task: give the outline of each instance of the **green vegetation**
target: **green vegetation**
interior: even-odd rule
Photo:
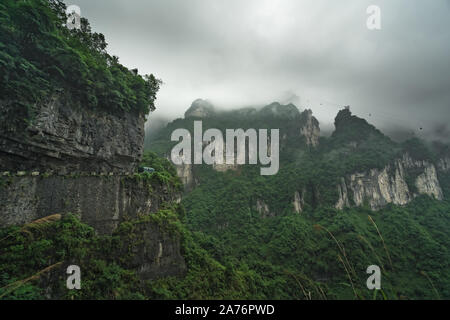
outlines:
[[[447,271],[450,263],[450,236],[448,232],[450,202],[421,197],[404,207],[389,206],[375,213],[366,207],[337,210],[333,207],[337,197],[335,189],[336,179],[343,173],[354,168],[329,163],[325,160],[335,151],[325,139],[323,149],[305,152],[304,146],[286,153],[278,175],[262,177],[256,166],[243,166],[238,171],[216,172],[208,166],[195,166],[195,175],[198,180],[197,188],[185,196],[181,206],[165,204],[157,213],[122,222],[112,236],[100,236],[72,215],[65,216],[60,220],[51,220],[42,227],[13,227],[0,230],[0,297],[4,299],[41,299],[50,285],[53,294],[66,299],[419,299],[450,298],[450,278]],[[127,263],[135,253],[134,248],[142,244],[142,239],[136,236],[141,225],[151,224],[181,241],[181,252],[186,261],[187,271],[184,276],[143,281],[138,276],[135,269]],[[169,161],[147,151],[140,165],[156,168],[155,174],[137,174],[130,179],[145,180],[151,188],[165,185],[173,192],[180,192],[181,185],[174,168]],[[75,260],[86,271],[83,275],[83,290],[74,292],[65,290],[65,277],[45,276]],[[374,264],[382,268],[382,292],[375,293],[366,289],[367,267]],[[295,213],[292,204],[294,191],[306,191],[302,213]],[[257,199],[265,202],[273,213],[273,217],[263,217],[254,206]],[[443,181],[448,181],[448,175],[443,175]],[[359,154],[357,147],[352,154]]]
[[[146,152],[143,157],[141,162],[141,166],[151,167],[155,169],[155,172],[151,174],[145,172],[138,175],[140,177],[146,178],[159,183],[168,187],[171,190],[181,192],[183,187],[180,180],[177,176],[176,170],[172,164],[168,160],[164,158],[158,157],[156,153],[152,152]]]
[[[29,121],[32,117],[35,104],[45,101],[55,94],[70,93],[71,97],[87,108],[101,108],[112,112],[120,110],[147,113],[154,108],[154,102],[161,82],[152,75],[142,77],[119,64],[117,57],[109,55],[106,51],[107,44],[102,34],[92,32],[88,21],[82,17],[80,30],[69,30],[63,25],[66,23],[65,6],[60,0],[5,0],[0,3],[0,96],[12,106],[9,112],[2,114],[1,119],[16,119]]]
[[[450,278],[447,271],[450,261],[450,237],[446,227],[449,222],[450,202],[439,201],[423,196],[404,207],[390,205],[375,213],[366,206],[337,210],[333,207],[338,198],[336,187],[340,178],[347,174],[385,167],[406,152],[419,159],[416,154],[426,153],[421,157],[433,161],[437,154],[417,139],[401,144],[395,143],[365,121],[342,111],[336,119],[338,128],[330,138],[321,138],[321,146],[316,150],[309,150],[302,142],[294,141],[282,145],[280,172],[274,176],[260,176],[258,166],[242,166],[237,171],[217,172],[208,166],[194,166],[194,174],[199,183],[182,201],[186,211],[186,225],[192,236],[192,243],[185,243],[185,247],[197,253],[194,260],[188,259],[188,265],[196,265],[201,254],[208,254],[219,264],[235,272],[235,287],[229,288],[226,283],[217,284],[211,279],[215,289],[213,294],[208,291],[210,287],[203,283],[201,288],[195,284],[212,274],[221,279],[219,271],[204,270],[197,275],[193,271],[185,279],[162,279],[152,284],[156,298],[207,298],[276,299],[434,299],[450,297]],[[237,113],[220,113],[203,119],[203,128],[280,128],[281,132],[296,133],[303,116],[280,122],[275,118],[266,118],[250,113],[248,118]],[[172,145],[167,138],[176,127],[192,130],[192,119],[176,119],[153,138],[150,147],[166,156]],[[382,291],[376,293],[366,288],[367,267],[374,264],[382,268]],[[305,194],[302,213],[295,213],[292,205],[295,191]],[[257,199],[267,204],[273,216],[265,217],[255,206]],[[418,171],[410,169],[405,176],[413,192]],[[445,193],[449,174],[441,173],[439,177]]]
[[[372,299],[374,294],[365,287],[367,265],[376,264],[383,268],[382,284],[383,292],[377,295],[377,299],[432,299],[449,297],[450,278],[447,271],[450,259],[448,249],[450,239],[447,232],[449,203],[420,198],[406,208],[391,207],[375,213],[367,209],[350,209],[345,211],[325,210],[307,211],[300,215],[292,212],[269,219],[260,219],[254,211],[253,217],[241,211],[236,214],[227,227],[210,224],[193,233],[194,222],[182,223],[184,215],[176,208],[166,208],[154,215],[143,216],[137,220],[122,223],[112,236],[97,236],[92,228],[83,224],[73,215],[32,228],[14,227],[1,230],[0,263],[0,298],[5,299],[41,299],[48,287],[61,298],[72,299],[310,299]],[[134,236],[136,227],[146,222],[157,223],[167,232],[182,239],[182,252],[188,266],[188,274],[179,278],[171,277],[153,281],[140,281],[135,271],[127,265],[133,254],[132,246],[139,245],[140,238]],[[83,269],[83,289],[78,291],[65,291],[65,278],[52,274],[51,270],[34,278],[41,271],[54,265],[59,275],[64,274],[62,267],[75,260]],[[367,218],[370,214],[384,238],[382,242],[373,223]],[[344,258],[340,245],[345,251]],[[383,246],[384,240],[388,251]]]
[[[242,296],[257,299],[371,299],[373,294],[364,284],[368,276],[365,272],[369,265],[376,264],[383,268],[382,288],[388,299],[437,299],[435,292],[422,272],[428,275],[439,293],[440,297],[449,297],[450,281],[447,270],[450,261],[448,225],[450,204],[423,197],[403,208],[391,206],[375,213],[366,208],[356,208],[339,211],[331,208],[307,209],[300,214],[288,211],[271,218],[262,219],[259,213],[248,206],[244,206],[245,196],[230,192],[227,197],[205,192],[206,186],[201,190],[197,189],[185,199],[189,229],[201,234],[204,240],[197,242],[222,264],[229,263],[237,270],[243,269],[254,275],[256,291],[246,293]],[[379,235],[369,216],[375,221],[384,240]],[[346,258],[339,246],[345,251]],[[386,244],[387,252],[382,242]]]
[[[84,224],[74,215],[66,215],[62,217],[58,215],[50,216],[21,227],[13,227],[0,229],[1,244],[0,249],[0,299],[41,299],[45,297],[45,290],[50,290],[54,298],[67,299],[144,299],[147,290],[130,263],[136,253],[135,248],[142,244],[142,239],[137,231],[141,225],[151,224],[174,237],[181,237],[178,208],[173,206],[163,208],[155,214],[146,215],[134,220],[122,222],[113,234],[100,236],[95,233],[93,228]],[[65,268],[72,263],[78,264],[83,271],[82,284],[82,290],[66,290]]]
[[[436,155],[425,143],[425,142],[416,137],[415,137],[405,141],[402,145],[403,149],[414,159],[419,160],[436,160]]]
[[[97,236],[92,228],[83,224],[73,215],[68,215],[59,220],[46,222],[34,222],[35,226],[31,228],[26,226],[0,229],[1,244],[0,267],[0,299],[42,299],[45,295],[44,290],[48,285],[58,297],[67,299],[74,298],[101,299],[134,297],[135,287],[137,283],[135,274],[122,268],[117,261],[112,261],[110,254],[114,252],[114,241],[117,241],[116,237],[103,237]],[[61,267],[72,261],[76,261],[83,269],[83,286],[85,290],[75,291],[64,290],[65,286],[64,271]],[[52,275],[52,270],[59,270],[56,275]],[[53,266],[45,273],[41,271]],[[20,283],[25,279],[32,279],[24,283]]]
[[[122,220],[112,235],[100,235],[74,215],[53,215],[22,226],[0,228],[0,299],[43,299],[50,293],[53,298],[70,299],[427,299],[450,298],[450,235],[448,231],[450,206],[450,177],[448,173],[438,172],[446,200],[438,201],[422,195],[404,207],[390,205],[375,213],[366,206],[338,210],[334,207],[338,197],[337,186],[342,176],[375,168],[384,168],[406,152],[416,159],[434,162],[450,153],[448,146],[435,145],[431,148],[416,138],[401,144],[395,143],[366,121],[343,109],[336,118],[336,130],[331,137],[322,138],[318,149],[308,148],[298,132],[307,119],[291,105],[273,104],[260,110],[248,109],[232,112],[212,112],[203,122],[203,128],[281,129],[281,169],[276,176],[261,176],[257,166],[241,166],[237,171],[217,172],[208,166],[195,166],[196,188],[185,196],[181,204],[163,203],[158,212]],[[92,32],[86,19],[82,19],[82,29],[70,31],[65,26],[64,4],[56,0],[4,0],[0,5],[0,94],[13,108],[6,108],[0,117],[2,125],[14,125],[13,119],[26,123],[32,119],[34,105],[63,92],[88,108],[99,108],[113,112],[131,112],[146,113],[154,108],[154,102],[160,82],[152,76],[142,77],[119,64],[117,58],[107,55],[104,36]],[[146,226],[179,241],[188,268],[184,276],[142,281],[132,262],[145,240],[138,235]],[[170,141],[170,133],[179,128],[193,129],[193,119],[177,119],[150,139],[150,152],[145,153],[141,165],[156,169],[154,173],[135,174],[127,178],[146,185],[153,192],[161,192],[161,199],[183,190],[175,169],[165,157],[175,143]],[[65,287],[65,267],[73,262],[83,269],[82,290],[68,291]],[[382,292],[373,292],[366,289],[367,267],[375,264],[382,268]],[[302,193],[302,212],[297,214],[292,203],[296,192]],[[408,170],[406,180],[412,191],[418,171]],[[266,204],[270,213],[262,213],[256,206],[257,202]],[[9,177],[1,177],[0,189],[9,183]]]

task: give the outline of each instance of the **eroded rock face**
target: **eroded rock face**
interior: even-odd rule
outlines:
[[[303,210],[305,204],[304,197],[306,190],[304,189],[300,192],[296,191],[294,194],[294,199],[293,203],[294,209],[296,213],[301,213]]]
[[[425,194],[435,198],[439,200],[443,200],[443,193],[438,179],[436,167],[431,162],[424,160],[416,160],[412,159],[409,155],[405,154],[402,159],[406,169],[423,169],[422,173],[418,175],[415,181],[415,185],[419,194]]]
[[[126,267],[132,269],[136,270],[138,275],[144,279],[155,279],[168,276],[179,276],[184,274],[186,270],[186,265],[181,253],[180,239],[167,232],[155,223],[146,222],[136,225],[132,232],[140,236],[138,241],[126,241],[122,243],[123,257],[130,249],[133,253],[131,259],[126,262]]]
[[[434,165],[430,165],[425,168],[423,173],[417,177],[415,184],[418,190],[419,194],[426,194],[435,198],[436,199],[441,200],[443,199],[443,195],[437,175],[436,169]]]
[[[205,118],[210,116],[214,114],[215,112],[214,107],[209,101],[201,99],[198,99],[193,102],[191,106],[185,113],[185,118]]]
[[[427,161],[420,161],[412,159],[409,155],[405,154],[402,158],[395,161],[381,170],[377,169],[373,169],[367,172],[352,174],[342,179],[338,187],[339,198],[335,208],[341,209],[351,205],[349,194],[352,193],[352,205],[361,206],[367,201],[370,206],[373,210],[379,209],[390,203],[398,205],[406,205],[415,197],[420,194],[425,194],[438,200],[443,200],[443,193],[439,183],[435,166],[431,163]],[[414,185],[416,190],[411,190],[411,186],[408,186],[407,177],[411,175],[412,170],[421,172],[414,177]]]
[[[191,164],[184,164],[180,165],[175,165],[178,177],[180,178],[184,186],[186,191],[192,190],[195,184],[195,181],[193,171],[193,165]]]
[[[275,216],[275,214],[271,212],[269,207],[263,200],[257,199],[256,204],[256,209],[263,219],[264,218],[271,217]]]
[[[81,221],[93,227],[99,235],[113,234],[121,222],[139,219],[141,217],[156,214],[163,203],[175,203],[179,201],[180,195],[169,190],[163,185],[150,184],[146,181],[132,177],[114,176],[86,176],[77,177],[55,176],[46,177],[40,176],[16,176],[3,178],[6,182],[0,191],[0,226],[22,225],[49,215],[73,213],[80,217]],[[186,269],[185,261],[181,254],[180,240],[177,235],[161,228],[158,224],[150,220],[138,224],[133,231],[124,237],[131,240],[122,242],[123,250],[132,250],[133,254],[125,267],[136,270],[139,276],[144,279],[153,279],[165,276],[175,276],[182,275]],[[121,256],[119,251],[116,256]]]
[[[372,209],[378,209],[389,203],[393,203],[399,205],[406,205],[410,200],[410,193],[407,185],[404,179],[402,169],[396,167],[394,175],[387,173],[390,168],[386,168],[381,171],[374,169],[368,173],[358,174],[354,174],[350,176],[350,184],[349,188],[353,191],[353,200],[356,205],[359,206],[363,205],[364,201],[368,201]]]
[[[176,203],[180,201],[181,196],[164,185],[141,177],[132,175],[141,159],[143,150],[145,116],[136,114],[121,112],[110,113],[102,110],[91,110],[62,97],[53,97],[49,102],[37,107],[35,116],[30,124],[9,126],[2,123],[0,127],[0,169],[2,173],[0,189],[0,226],[22,225],[49,215],[70,213],[78,215],[83,222],[91,226],[100,234],[113,234],[121,222],[134,221],[143,216],[150,216],[157,213],[163,203]],[[138,226],[132,235],[130,242],[123,245],[128,249],[132,248],[134,255],[127,267],[135,269],[142,278],[149,279],[183,274],[186,266],[181,254],[180,241],[177,235],[161,228],[157,223],[150,219]],[[0,100],[0,109],[14,115],[14,108],[6,102]],[[138,238],[142,241],[135,241],[134,237]],[[6,170],[11,173],[3,174]]]
[[[177,202],[179,195],[168,190],[163,186],[150,188],[146,182],[132,177],[112,176],[101,177],[97,176],[75,177],[54,176],[48,177],[36,176],[25,176],[23,177],[8,177],[0,193],[1,212],[0,219],[0,226],[22,225],[49,215],[71,213],[79,215],[82,221],[92,226],[101,234],[111,234],[122,221],[158,211],[163,202]]]
[[[316,147],[319,145],[320,129],[319,124],[316,118],[312,116],[312,111],[310,110],[305,110],[301,115],[302,119],[301,122],[302,120],[300,131],[301,136],[305,137],[306,143],[307,145],[312,147]]]
[[[36,107],[36,113],[30,124],[25,128],[7,130],[3,128],[0,132],[0,171],[36,171],[66,174],[77,172],[113,172],[118,173],[133,172],[141,159],[143,151],[145,116],[136,114],[121,112],[111,113],[99,110],[94,111],[73,102],[67,97],[60,96],[51,98],[48,102]],[[5,110],[13,107],[4,101],[0,101],[0,109]]]

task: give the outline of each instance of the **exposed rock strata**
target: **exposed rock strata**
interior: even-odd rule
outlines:
[[[400,159],[398,159],[381,170],[376,168],[366,172],[352,174],[342,179],[340,184],[337,186],[338,190],[339,198],[336,204],[336,208],[341,209],[347,206],[353,205],[360,206],[367,202],[373,210],[377,210],[390,203],[398,205],[405,205],[412,201],[418,195],[425,194],[439,200],[443,200],[443,193],[438,180],[436,168],[431,162],[415,160],[406,154]],[[420,172],[414,177],[413,186],[408,185],[407,181],[411,178],[412,172]],[[351,202],[349,193],[351,192],[352,200]]]
[[[134,171],[143,154],[144,126],[145,119],[143,115],[123,112],[112,113],[83,107],[65,97],[53,97],[46,103],[36,106],[35,115],[28,125],[24,128],[14,128],[2,126],[0,132],[0,170],[54,172],[60,174],[68,174],[76,172],[109,172],[124,173]],[[0,108],[5,112],[9,109],[15,107],[4,101],[0,101]]]

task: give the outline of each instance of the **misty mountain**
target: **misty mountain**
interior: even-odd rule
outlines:
[[[448,294],[448,277],[445,269],[433,264],[438,261],[444,265],[449,264],[448,233],[444,226],[448,221],[447,207],[450,195],[449,148],[444,143],[429,144],[415,137],[402,142],[396,142],[365,120],[353,115],[350,108],[343,108],[335,117],[335,128],[329,137],[320,136],[320,125],[310,110],[300,110],[292,104],[284,105],[273,103],[261,108],[247,108],[230,111],[217,111],[211,104],[196,100],[186,113],[184,119],[176,119],[150,139],[149,149],[168,159],[174,142],[170,141],[170,134],[177,127],[192,130],[194,121],[202,121],[203,128],[217,128],[222,131],[232,128],[280,128],[280,169],[277,175],[265,177],[259,175],[258,166],[233,164],[212,166],[187,164],[176,166],[178,175],[186,186],[182,203],[186,209],[187,228],[198,233],[201,246],[220,262],[244,272],[248,267],[264,288],[256,293],[243,289],[251,298],[264,297],[290,298],[297,294],[299,298],[305,298],[295,278],[310,290],[315,299],[324,298],[319,288],[326,288],[328,297],[338,298],[367,295],[363,279],[366,266],[372,263],[382,264],[389,276],[387,294],[389,298],[418,298],[434,294],[425,288],[427,279],[415,275],[433,272],[439,273],[438,292]],[[431,251],[433,255],[428,266],[422,262]],[[378,227],[388,248],[383,249]],[[348,287],[340,285],[340,281],[349,283]],[[438,227],[442,233],[436,233]]]
[[[361,26],[366,8],[362,1],[353,1],[349,11],[317,1],[245,1],[224,2],[122,1],[80,1],[83,13],[97,15],[96,26],[105,27],[112,49],[124,62],[110,52],[104,35],[94,31],[86,18],[78,16],[80,25],[69,29],[70,19],[76,18],[60,0],[1,0],[0,13],[0,300],[74,300],[271,299],[306,300],[357,299],[361,300],[450,299],[450,147],[448,143],[448,53],[441,41],[448,37],[447,3],[401,7],[399,2],[385,7],[401,9],[402,19],[386,25],[387,32],[372,33]],[[249,132],[249,143],[213,149],[215,160],[234,154],[234,161],[197,164],[172,162],[171,150],[181,142],[171,140],[175,130],[194,132],[199,129],[216,129],[214,137],[225,136],[228,129],[243,129]],[[212,141],[202,141],[201,132],[186,142],[181,158],[192,156],[186,149],[211,149]],[[246,147],[258,147],[259,163],[238,162],[235,157]],[[381,277],[376,291],[367,280],[371,269]],[[264,176],[261,169],[269,166],[276,162],[276,170]],[[185,102],[210,93],[213,100],[196,99],[189,107]],[[411,27],[417,13],[427,15]],[[324,17],[320,28],[312,17]],[[166,84],[149,71],[160,72]],[[302,88],[284,90],[296,83]],[[170,114],[185,115],[174,120]],[[338,11],[347,18],[337,19]],[[246,107],[230,109],[239,103]]]

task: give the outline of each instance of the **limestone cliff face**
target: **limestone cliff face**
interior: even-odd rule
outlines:
[[[348,207],[350,206],[349,201],[347,186],[344,178],[341,178],[341,182],[340,183],[337,187],[338,188],[338,192],[339,198],[335,206],[335,207],[339,209],[343,209],[344,207]]]
[[[193,170],[193,165],[191,164],[184,164],[180,165],[175,165],[178,177],[180,178],[184,186],[186,191],[191,191],[195,184],[195,182]]]
[[[35,116],[25,128],[14,128],[2,126],[0,132],[0,170],[53,172],[60,174],[67,174],[77,172],[111,172],[120,173],[133,172],[141,158],[143,150],[145,117],[141,115],[123,112],[111,113],[99,110],[91,110],[72,101],[65,95],[51,97],[47,103],[36,106]],[[6,101],[0,101],[0,108],[5,112],[14,107]]]
[[[305,198],[306,189],[303,189],[302,192],[300,192],[296,191],[294,194],[294,199],[293,203],[294,209],[296,213],[301,213],[303,210],[305,203],[304,196]]]
[[[2,177],[5,183],[0,192],[1,211],[0,218],[0,226],[21,225],[52,214],[73,213],[79,215],[82,221],[92,226],[101,234],[110,234],[114,231],[118,224],[126,219],[132,219],[145,214],[150,214],[158,211],[163,202],[177,202],[178,194],[171,192],[164,186],[150,185],[145,181],[129,176],[81,176],[77,177],[63,176],[23,176]]]
[[[319,123],[316,118],[312,116],[312,111],[308,109],[301,113],[301,120],[300,135],[304,137],[307,145],[313,147],[317,147],[319,144],[320,130]]]
[[[200,99],[198,99],[193,102],[191,106],[185,113],[185,118],[205,118],[210,116],[214,114],[215,113],[214,108],[214,107],[211,103],[206,100]]]
[[[336,208],[341,209],[347,206],[353,205],[360,206],[367,202],[373,210],[377,210],[390,203],[398,205],[405,205],[411,201],[415,197],[421,194],[426,194],[439,200],[443,200],[443,193],[439,183],[435,166],[431,163],[427,161],[420,161],[412,159],[409,155],[405,154],[401,159],[398,159],[381,170],[379,169],[373,169],[367,172],[357,173],[349,175],[341,180],[341,183],[337,186],[339,198],[336,204]],[[409,185],[407,181],[412,179],[413,186]]]
[[[92,226],[100,234],[112,234],[121,222],[134,220],[144,215],[156,214],[163,204],[180,202],[180,194],[171,190],[165,185],[149,178],[147,179],[133,173],[142,157],[144,137],[144,116],[131,113],[109,113],[99,110],[90,110],[62,97],[53,97],[45,104],[36,107],[36,113],[31,122],[25,126],[9,126],[2,123],[0,133],[0,227],[15,225],[22,225],[49,215],[70,213],[77,214],[83,222]],[[177,236],[159,227],[157,223],[149,221],[143,224],[135,231],[135,235],[143,241],[127,244],[128,248],[132,247],[136,255],[129,267],[136,270],[143,278],[148,279],[164,276],[181,275],[185,270],[185,262],[181,255],[180,240]],[[2,111],[13,107],[4,101],[0,105]]]
[[[181,253],[180,239],[172,235],[155,223],[148,222],[136,225],[132,232],[140,237],[138,242],[133,239],[134,235],[131,236],[131,241],[124,241],[121,246],[118,252],[123,251],[122,257],[131,250],[134,254],[126,263],[127,268],[135,270],[140,277],[144,279],[155,279],[167,276],[178,276],[183,274],[186,270],[186,265],[183,257]]]
[[[271,212],[269,207],[263,200],[257,199],[255,207],[256,207],[256,209],[263,219],[264,218],[271,217],[275,216],[275,213]]]
[[[6,182],[0,191],[0,226],[21,225],[52,214],[75,213],[80,217],[81,221],[92,226],[100,234],[112,234],[121,222],[135,219],[144,215],[151,215],[158,211],[163,203],[179,202],[179,194],[171,192],[164,186],[154,186],[133,177],[115,176],[96,176],[74,177],[53,176],[49,177],[35,176],[16,176],[3,178]],[[153,222],[147,222],[139,225],[132,233],[140,240],[122,244],[123,248],[134,251],[133,259],[127,262],[127,268],[136,270],[139,276],[145,279],[153,279],[168,276],[175,276],[182,275],[186,269],[185,261],[181,254],[180,241],[179,237],[166,231]]]

